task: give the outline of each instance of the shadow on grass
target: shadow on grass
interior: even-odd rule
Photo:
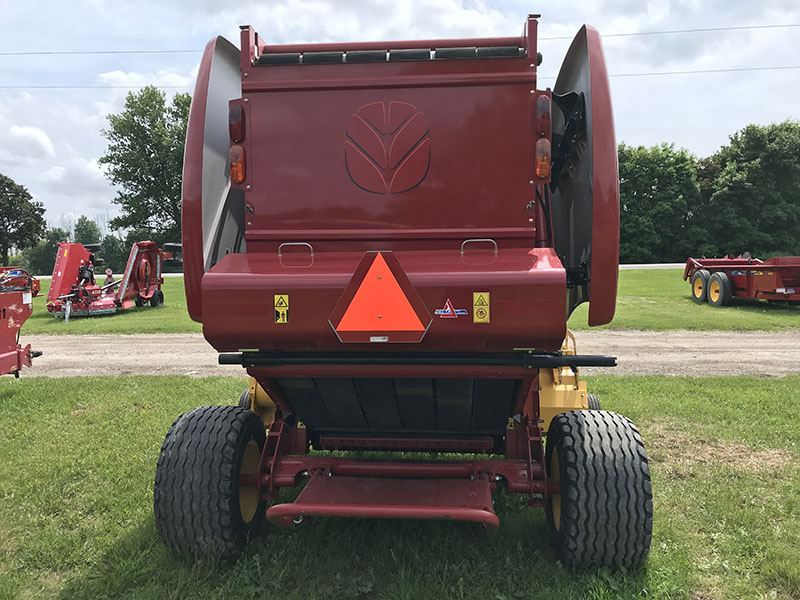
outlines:
[[[152,519],[142,522],[118,540],[84,576],[69,582],[62,592],[62,598],[251,598],[255,597],[357,599],[481,598],[504,599],[538,597],[601,598],[647,596],[646,568],[627,574],[595,570],[583,573],[571,573],[558,564],[548,546],[544,512],[525,507],[522,497],[499,495],[497,510],[501,518],[501,530],[490,535],[475,525],[462,523],[355,519],[314,519],[282,531],[267,526],[236,561],[192,560],[175,555],[160,544]]]

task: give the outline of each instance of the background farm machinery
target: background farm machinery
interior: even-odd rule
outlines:
[[[99,266],[103,263],[94,257],[95,246],[61,242],[58,246],[58,251],[47,299],[47,309],[50,313],[67,319],[71,316],[95,316],[113,314],[119,309],[148,305],[155,307],[163,305],[164,297],[161,287],[163,283],[162,268],[165,260],[173,255],[162,251],[152,240],[133,243],[126,266],[121,278],[101,285],[96,284],[95,266]]]
[[[800,257],[775,257],[764,261],[746,256],[706,259],[688,258],[684,271],[683,280],[690,280],[692,299],[700,303],[706,302],[715,307],[728,306],[734,297],[800,304]]]
[[[188,553],[236,554],[264,519],[282,528],[310,516],[353,516],[463,520],[498,527],[491,495],[499,488],[526,495],[529,506],[545,508],[555,554],[567,565],[635,566],[645,559],[651,543],[652,501],[648,464],[640,435],[628,418],[599,409],[577,377],[578,367],[615,365],[614,357],[579,355],[566,340],[566,320],[578,304],[589,301],[589,325],[608,324],[615,311],[619,242],[619,181],[609,86],[599,33],[584,26],[572,42],[553,90],[537,90],[537,19],[530,16],[521,37],[270,46],[249,26],[242,27],[240,50],[220,36],[206,46],[192,100],[184,161],[182,203],[183,260],[188,310],[224,363],[244,366],[252,379],[238,406],[204,406],[183,414],[168,432],[158,460],[154,490],[155,525],[166,546]],[[462,454],[462,460],[403,460],[381,453],[394,451]],[[281,487],[304,486],[294,502],[276,504]],[[368,460],[326,451],[368,450],[380,457]]]
[[[30,345],[22,346],[19,342],[20,328],[32,313],[33,297],[39,294],[40,286],[39,281],[24,269],[17,267],[0,267],[0,375],[12,373],[17,378],[23,366],[31,366],[31,360],[42,353],[31,350]]]

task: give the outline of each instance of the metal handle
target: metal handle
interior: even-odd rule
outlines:
[[[498,253],[498,246],[495,240],[488,238],[475,238],[473,239],[467,239],[462,242],[460,251],[461,255],[464,255],[464,249],[465,245],[469,243],[480,242],[488,242],[494,245],[494,254],[497,255]]]
[[[309,248],[310,254],[313,259],[314,253],[313,247],[309,243],[305,242],[286,242],[280,244],[278,248],[278,256],[282,258],[282,249],[286,246],[304,246]]]

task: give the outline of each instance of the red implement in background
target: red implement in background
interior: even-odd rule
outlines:
[[[148,304],[154,308],[163,304],[164,297],[160,287],[163,283],[162,266],[164,259],[171,258],[172,254],[164,252],[152,240],[133,243],[125,269],[121,278],[105,285],[98,285],[95,279],[101,275],[94,273],[95,261],[93,253],[82,244],[62,242],[58,244],[58,250],[47,300],[47,310],[53,314],[67,318],[71,316],[96,316],[115,313],[119,308],[125,309]]]
[[[32,313],[33,302],[32,298],[38,294],[40,287],[39,281],[20,267],[0,267],[0,375],[11,373],[18,377],[23,366],[31,366],[32,357],[40,356],[40,352],[32,351],[30,345],[22,346],[19,342],[19,330]]]
[[[688,259],[684,270],[683,279],[690,280],[692,297],[696,302],[707,302],[713,306],[727,306],[733,297],[766,300],[772,302],[800,303],[800,257],[775,257],[765,260],[755,259],[745,255],[736,257]]]

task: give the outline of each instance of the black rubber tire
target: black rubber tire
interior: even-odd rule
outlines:
[[[245,409],[250,410],[251,408],[251,403],[250,392],[249,387],[244,389],[240,396],[238,406]]]
[[[137,296],[134,300],[135,306],[138,307],[142,307],[144,304],[144,302],[140,296]]]
[[[551,543],[560,561],[568,567],[577,568],[600,566],[613,569],[634,567],[643,562],[648,555],[651,543],[653,514],[651,478],[643,442],[634,424],[624,416],[608,411],[584,411],[562,412],[552,420],[548,433],[546,459],[548,475],[553,471],[553,455],[557,451],[559,468],[560,494],[558,498],[560,514],[557,528],[553,510],[554,497],[549,497],[546,511]]]
[[[718,307],[728,306],[730,304],[732,296],[732,287],[729,277],[723,272],[714,272],[711,276],[708,283],[710,289],[716,281],[720,288],[720,292],[715,302],[710,293],[708,296],[708,303],[713,306]]]
[[[695,302],[702,303],[707,301],[707,290],[710,274],[708,270],[702,269],[696,271],[691,278],[691,294],[692,298]],[[702,283],[702,290],[698,296],[695,290],[695,282],[699,279]]]
[[[587,404],[588,410],[601,410],[601,406],[598,397],[594,394],[587,394]]]
[[[154,488],[154,515],[158,534],[167,547],[185,554],[225,557],[235,556],[242,551],[249,538],[255,534],[264,518],[264,502],[260,501],[252,519],[248,523],[243,520],[239,499],[239,473],[246,446],[251,439],[258,445],[259,455],[263,448],[266,436],[264,426],[256,413],[233,406],[208,406],[197,408],[185,413],[174,422],[163,443],[157,464]]]
[[[162,290],[155,290],[149,301],[151,307],[158,307],[164,304],[164,296]]]

